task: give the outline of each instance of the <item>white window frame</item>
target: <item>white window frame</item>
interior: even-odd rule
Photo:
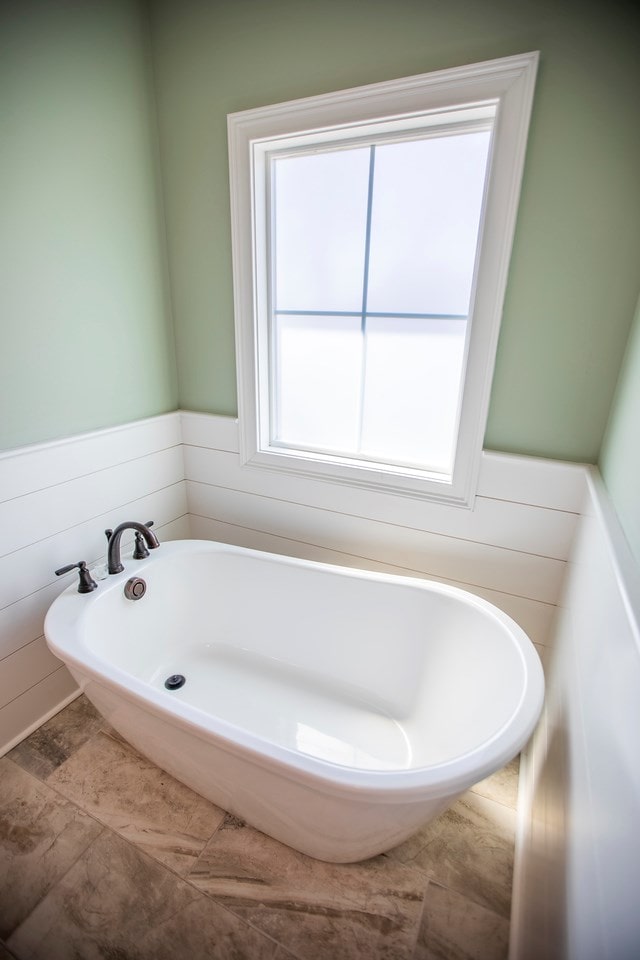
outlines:
[[[468,507],[473,505],[486,423],[493,370],[521,184],[538,57],[535,52],[231,114],[228,119],[235,321],[241,458],[244,464],[441,502]],[[417,469],[392,467],[269,446],[269,343],[266,335],[269,301],[267,187],[264,156],[279,143],[298,135],[301,142],[330,142],[341,128],[349,128],[349,135],[375,135],[391,120],[399,120],[409,128],[431,114],[494,105],[496,109],[484,207],[480,227],[479,257],[469,318],[470,325],[456,449],[451,477],[446,478]]]

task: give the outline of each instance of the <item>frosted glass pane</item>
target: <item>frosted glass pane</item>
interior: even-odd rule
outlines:
[[[467,321],[382,318],[369,318],[366,330],[366,374],[361,452],[371,458],[416,465],[447,474],[451,471],[457,423],[457,416]]]
[[[275,306],[277,310],[351,311],[360,311],[362,307],[370,148],[359,148],[332,152],[274,159],[275,261]]]
[[[375,312],[468,315],[490,132],[478,132],[381,146],[376,148],[368,296],[368,310]]]
[[[313,317],[279,316],[275,321],[275,386],[277,395],[274,440],[291,446],[352,454],[357,448],[362,358],[362,339],[360,318]]]

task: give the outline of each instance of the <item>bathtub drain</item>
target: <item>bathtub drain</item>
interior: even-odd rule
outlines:
[[[179,674],[175,674],[170,676],[166,679],[164,684],[167,689],[171,690],[175,690],[183,686],[186,681],[185,676]]]

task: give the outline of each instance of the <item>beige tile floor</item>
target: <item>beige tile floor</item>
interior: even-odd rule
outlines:
[[[499,960],[507,957],[518,768],[517,760],[464,795],[452,808],[393,851],[358,864],[339,865],[317,862],[265,836],[197,795],[136,753],[103,720],[81,696],[0,760],[0,960],[263,960]]]

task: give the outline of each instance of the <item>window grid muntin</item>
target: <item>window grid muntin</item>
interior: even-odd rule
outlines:
[[[366,332],[370,257],[373,196],[375,171],[375,155],[376,145],[371,145],[369,149],[369,162],[365,240],[361,324],[361,355],[358,404],[359,408],[357,438],[357,448],[356,453],[360,455],[362,451],[362,444],[366,377],[367,355]]]

